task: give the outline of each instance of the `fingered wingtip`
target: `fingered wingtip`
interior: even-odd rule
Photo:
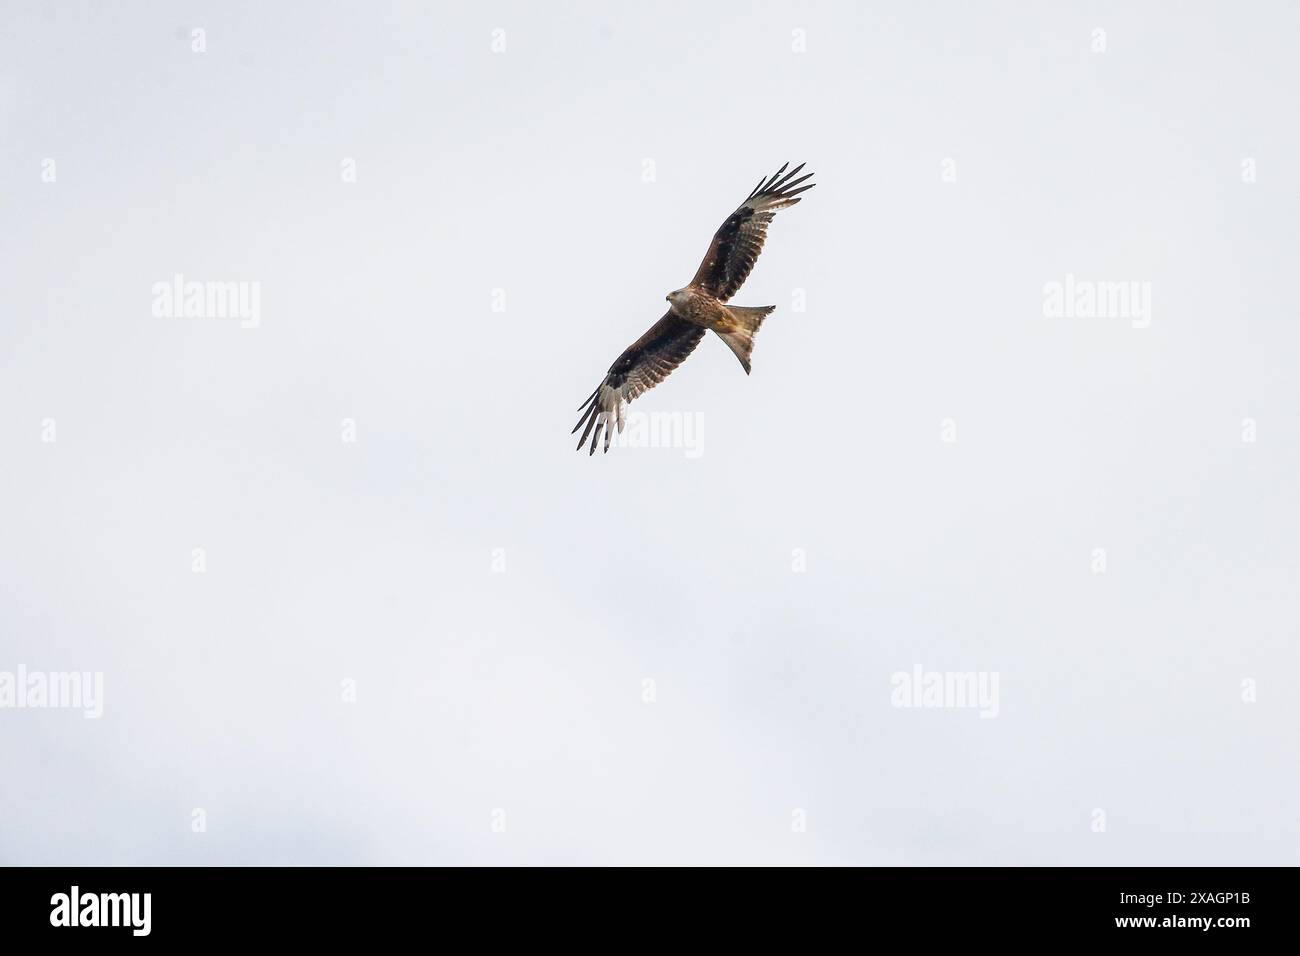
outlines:
[[[787,172],[789,165],[788,161],[775,173],[763,180],[747,199],[761,197],[763,201],[787,199],[809,187],[796,188],[813,177],[814,173],[799,175],[807,164],[802,163]]]

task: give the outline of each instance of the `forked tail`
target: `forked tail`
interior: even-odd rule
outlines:
[[[751,363],[750,359],[754,344],[754,337],[765,318],[775,310],[776,306],[752,307],[727,306],[726,310],[733,321],[730,328],[726,329],[713,329],[735,354],[747,374],[751,372]]]

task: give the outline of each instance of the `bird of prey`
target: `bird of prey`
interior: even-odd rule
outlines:
[[[725,305],[748,277],[762,249],[768,227],[777,211],[800,202],[799,194],[813,187],[813,183],[801,186],[813,173],[797,177],[804,163],[787,173],[788,162],[769,178],[762,179],[743,203],[729,216],[715,234],[705,256],[690,284],[665,296],[670,305],[666,314],[617,358],[598,387],[579,409],[581,417],[572,432],[585,428],[576,448],[580,450],[590,435],[589,455],[593,454],[604,430],[603,451],[608,452],[614,429],[624,430],[624,406],[663,380],[690,355],[707,330],[712,329],[734,353],[748,375],[751,369],[750,357],[756,332],[775,306],[751,307]]]

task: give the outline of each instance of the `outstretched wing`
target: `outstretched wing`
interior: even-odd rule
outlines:
[[[795,179],[804,164],[787,173],[788,162],[769,179],[761,180],[750,195],[727,219],[715,234],[709,249],[691,283],[725,302],[735,294],[750,273],[762,249],[768,227],[777,211],[799,202],[798,194],[812,188],[813,183],[795,189],[814,174],[810,173]]]
[[[623,406],[662,381],[692,352],[703,336],[704,329],[677,317],[670,310],[615,361],[601,383],[579,410],[581,417],[573,432],[586,425],[577,446],[579,450],[591,434],[590,455],[594,453],[603,429],[604,433],[603,449],[607,454],[615,426],[621,433],[624,425]]]

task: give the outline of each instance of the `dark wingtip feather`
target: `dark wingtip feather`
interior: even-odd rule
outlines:
[[[585,415],[579,420],[579,425],[587,424],[585,429],[577,445],[575,450],[580,450],[587,439],[597,418],[597,408],[594,404]],[[572,430],[576,433],[578,425]]]
[[[777,180],[777,179],[783,175],[789,164],[787,161],[782,167],[767,180],[759,191],[760,194],[769,191]]]
[[[813,177],[815,174],[810,172],[810,173],[795,179],[784,182],[782,186],[782,191],[786,192]]]
[[[771,187],[772,191],[779,192],[793,179],[807,163],[802,163],[787,174]]]

